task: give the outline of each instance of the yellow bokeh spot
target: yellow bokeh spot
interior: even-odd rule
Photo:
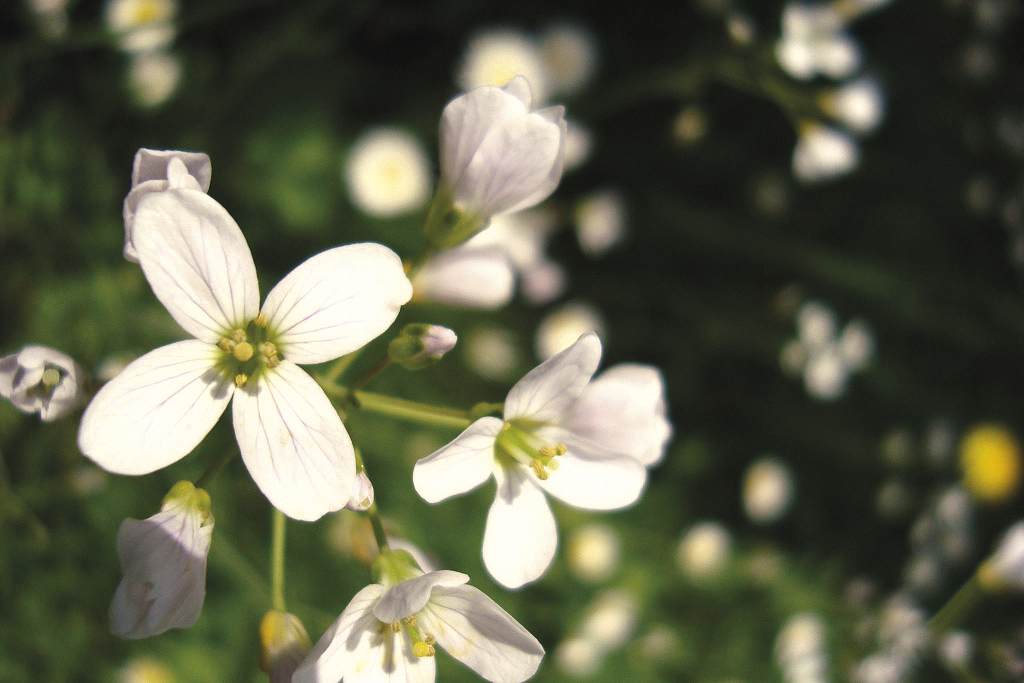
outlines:
[[[1021,476],[1021,447],[1015,436],[1007,428],[993,424],[985,424],[973,427],[963,438],[960,445],[959,456],[960,467],[963,473],[963,485],[977,501],[988,503],[998,503],[1009,499],[1018,489]]]

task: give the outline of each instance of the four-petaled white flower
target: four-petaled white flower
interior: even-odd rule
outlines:
[[[51,421],[61,418],[74,410],[84,402],[83,386],[86,373],[72,358],[51,348],[30,344],[14,354],[0,358],[0,396],[10,401],[18,409],[27,413],[38,412],[42,421]]]
[[[241,454],[254,480],[272,504],[290,517],[310,521],[343,507],[352,495],[356,477],[353,445],[334,407],[318,384],[296,364],[322,363],[356,350],[389,328],[413,290],[397,254],[379,244],[363,243],[334,248],[307,259],[270,291],[261,310],[255,264],[240,228],[221,205],[198,189],[173,188],[149,194],[140,201],[133,220],[134,242],[142,269],[154,292],[175,320],[196,338],[163,346],[137,359],[100,390],[83,415],[79,435],[80,450],[109,472],[143,475],[173,463],[191,451],[211,429],[229,402],[233,402],[233,423]]]
[[[776,57],[781,67],[790,75],[797,79],[808,80],[819,74],[838,79],[847,77],[856,69],[861,60],[859,44],[846,32],[846,20],[834,4],[813,5],[800,2],[790,2],[784,9],[782,17],[782,34],[775,47]]]
[[[117,537],[117,546],[123,577],[115,593],[110,609],[110,626],[113,633],[123,638],[136,639],[157,635],[173,628],[186,628],[195,624],[199,617],[205,593],[206,564],[214,525],[209,496],[205,490],[195,488],[190,482],[184,481],[174,486],[164,500],[161,511],[146,520],[126,519],[120,526]]]
[[[523,76],[516,76],[503,87],[481,86],[453,99],[443,110],[440,127],[440,173],[439,188],[427,220],[427,233],[434,246],[446,248],[457,245],[485,227],[490,217],[531,207],[549,196],[557,186],[564,168],[564,151],[567,126],[562,105],[530,112],[532,98],[529,83]]]
[[[407,682],[432,683],[435,679],[434,644],[438,645],[486,680],[495,683],[519,683],[534,675],[544,654],[544,648],[527,630],[485,594],[468,584],[468,576],[458,572],[444,570],[425,573],[412,566],[411,557],[400,571],[384,571],[380,583],[371,584],[358,592],[339,617],[328,629],[292,677],[295,683],[334,683],[342,679],[347,683]],[[401,563],[394,558],[405,553],[392,552],[377,558],[394,566]]]
[[[548,493],[570,505],[584,509],[609,510],[622,508],[637,501],[646,483],[646,467],[633,455],[616,450],[613,445],[591,441],[585,428],[582,433],[574,430],[587,421],[574,412],[600,362],[601,344],[596,334],[587,333],[571,346],[535,368],[514,385],[504,403],[504,420],[489,416],[473,422],[457,439],[416,463],[413,475],[415,489],[426,501],[434,503],[468,491],[484,483],[493,474],[497,484],[496,496],[488,515],[483,544],[483,559],[488,570],[500,584],[514,589],[540,577],[553,560],[557,544],[555,520],[544,493]],[[615,418],[611,413],[618,408],[615,402],[591,400],[592,422]]]

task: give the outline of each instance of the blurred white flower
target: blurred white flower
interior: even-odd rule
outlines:
[[[140,52],[160,50],[167,47],[174,41],[176,34],[174,20],[178,11],[178,0],[108,0],[105,10],[106,21],[108,28],[118,39],[122,50],[129,52]]]
[[[748,467],[744,477],[743,488],[743,507],[748,517],[757,524],[769,524],[778,520],[787,512],[793,500],[795,487],[791,470],[784,462],[774,457],[762,457]]]
[[[1024,591],[1024,521],[1019,521],[1007,529],[998,544],[995,551],[983,564],[979,572],[979,577],[985,587],[991,590],[997,590],[1002,588],[1020,591]]]
[[[606,590],[599,594],[587,609],[579,628],[580,634],[595,643],[605,651],[613,650],[622,646],[627,642],[634,632],[639,614],[639,605],[635,596],[622,589],[615,588]]]
[[[798,180],[809,183],[825,181],[849,173],[859,164],[859,150],[856,142],[847,132],[814,122],[806,122],[798,128],[798,138],[792,155],[792,167],[794,175]]]
[[[62,38],[67,34],[69,27],[67,8],[70,0],[27,0],[28,7],[34,13],[41,34],[48,39],[55,40]]]
[[[547,67],[550,83],[551,92],[560,94],[571,95],[579,92],[590,83],[596,71],[598,60],[597,42],[593,33],[581,24],[577,23],[561,22],[547,27],[540,36],[540,50]]]
[[[495,327],[484,327],[472,331],[464,337],[462,347],[465,360],[470,367],[485,378],[496,381],[505,381],[513,377],[516,369],[522,361],[522,356],[516,343],[514,335],[508,330]]]
[[[562,641],[557,645],[554,655],[556,665],[564,673],[575,678],[584,678],[592,676],[600,669],[605,653],[599,644],[583,636],[574,635]]]
[[[30,345],[24,347],[16,353],[0,358],[0,396],[9,401],[19,410],[26,413],[38,413],[41,420],[48,422],[58,419],[72,412],[83,404],[86,398],[84,387],[87,378],[84,369],[70,357],[49,347]]]
[[[136,639],[157,635],[173,628],[186,628],[195,624],[199,617],[205,593],[206,563],[214,525],[208,493],[183,480],[175,485],[165,498],[160,512],[145,520],[126,519],[120,526],[117,537],[117,545],[123,577],[115,593],[110,609],[110,626],[113,633],[123,638]]]
[[[583,165],[589,158],[594,145],[593,136],[589,128],[572,119],[567,119],[567,129],[565,138],[564,167],[566,172],[576,169]]]
[[[818,615],[811,613],[800,613],[790,618],[777,635],[774,650],[775,658],[787,683],[811,683],[818,682],[825,683],[828,679],[825,629],[824,624]]]
[[[820,99],[823,111],[850,130],[859,134],[869,133],[876,129],[883,119],[885,106],[884,91],[877,79],[865,76],[846,83],[839,87],[825,90]]]
[[[432,301],[455,306],[493,310],[507,305],[514,295],[516,276],[508,257],[500,248],[492,246],[477,247],[467,244],[444,251],[425,262],[413,277],[414,300]]]
[[[539,359],[546,360],[573,344],[582,334],[593,331],[601,338],[605,335],[605,324],[603,316],[597,308],[585,302],[568,302],[549,312],[541,321],[537,329],[535,341],[535,350]]]
[[[677,546],[675,556],[677,567],[692,580],[699,582],[707,581],[719,575],[730,558],[732,542],[730,533],[722,523],[711,521],[703,521],[695,524],[685,533]]]
[[[148,657],[134,657],[126,662],[120,671],[118,679],[119,683],[175,683],[176,680],[170,667],[162,661]]]
[[[819,301],[811,300],[802,304],[797,311],[796,322],[799,342],[807,348],[812,350],[824,347],[834,339],[838,325],[836,315],[833,310]]]
[[[809,80],[820,73],[838,80],[849,76],[860,64],[861,57],[859,45],[846,31],[846,21],[833,4],[808,4],[801,2],[791,2],[784,7],[782,18],[782,33],[775,47],[775,55],[781,67],[794,78]]]
[[[312,644],[304,625],[295,615],[278,610],[271,610],[265,613],[259,627],[261,651],[260,656],[260,667],[268,676],[270,683],[291,683],[293,674],[312,648]]]
[[[484,564],[495,579],[507,588],[516,588],[540,578],[553,560],[557,544],[557,527],[546,494],[572,506],[590,510],[615,510],[631,505],[640,497],[647,480],[646,468],[632,456],[616,452],[604,444],[598,444],[573,431],[568,418],[599,364],[602,346],[596,334],[588,333],[566,350],[539,365],[517,382],[506,397],[502,419],[488,415],[475,421],[453,441],[415,464],[412,481],[418,494],[431,504],[468,492],[494,476],[497,484],[496,496],[488,514],[483,545]]]
[[[575,530],[570,536],[567,551],[567,563],[576,576],[589,583],[600,583],[610,578],[618,568],[621,557],[621,543],[618,533],[610,526],[600,523],[591,523]]]
[[[166,102],[176,91],[182,77],[182,67],[180,57],[163,49],[133,54],[128,67],[127,77],[129,90],[136,103],[147,108],[156,107]]]
[[[606,189],[593,192],[578,200],[573,210],[577,239],[582,251],[589,256],[597,257],[606,253],[622,240],[626,232],[626,214],[624,201],[620,192],[613,189]]]
[[[549,65],[537,42],[524,32],[511,28],[495,28],[476,33],[469,40],[456,76],[456,83],[465,92],[480,86],[487,85],[502,87],[518,75],[524,76],[531,84],[534,103],[541,104],[546,102],[550,89],[549,83],[552,76]]]
[[[353,144],[344,163],[343,173],[350,199],[359,210],[372,217],[388,218],[409,213],[424,207],[430,198],[432,168],[424,146],[412,133],[399,128],[379,127],[364,132]]]

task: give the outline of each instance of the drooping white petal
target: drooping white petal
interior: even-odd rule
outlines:
[[[182,189],[148,194],[138,205],[133,224],[134,241],[141,266],[156,296],[180,325],[199,340],[215,343],[237,325],[244,325],[259,312],[259,294],[255,266],[245,238],[235,221],[219,203],[200,191]]]
[[[284,357],[299,364],[319,363],[334,359],[361,347],[385,331],[394,321],[400,309],[412,296],[412,286],[405,274],[400,258],[388,248],[375,243],[361,243],[339,247],[317,254],[298,266],[270,291],[262,309],[269,319],[269,328],[275,332]]]
[[[507,588],[514,589],[539,578],[550,565],[557,547],[557,531],[554,517],[543,492],[537,485],[533,473],[522,466],[515,464],[505,467],[498,464],[494,470],[497,486],[496,497],[488,513],[483,542],[483,557],[486,568],[495,580]]]
[[[544,648],[529,632],[490,598],[473,586],[436,587],[429,602],[416,618],[424,631],[433,635],[446,652],[492,683],[519,683],[531,677],[536,671],[544,654]]]
[[[255,483],[274,506],[293,519],[313,521],[327,513],[341,509],[350,500],[355,484],[355,462],[352,442],[337,412],[318,384],[303,370],[290,361],[284,360],[274,369],[265,371],[255,380],[235,392],[233,419],[236,436],[243,459]]]
[[[592,332],[583,335],[571,346],[534,368],[514,385],[506,398],[504,415],[506,420],[523,417],[538,421],[552,421],[561,418],[579,397],[597,369],[601,355],[601,343],[599,337]]]
[[[168,167],[171,161],[175,159],[182,161],[190,176],[195,178],[202,191],[207,192],[211,183],[212,167],[209,156],[204,153],[173,150],[157,150],[140,148],[133,159],[132,182],[133,189],[142,182],[153,180],[166,180],[168,176]]]
[[[217,348],[197,340],[186,340],[159,348],[135,360],[100,390],[85,410],[80,425],[78,444],[84,454],[106,470],[121,474],[137,475],[152,472],[178,460],[192,450],[212,428],[225,408],[235,388],[233,382],[216,368]]]
[[[440,570],[402,581],[389,588],[373,608],[374,615],[383,623],[391,623],[419,613],[431,598],[431,593],[435,588],[460,586],[468,582],[469,577],[463,573],[447,570]]]
[[[633,456],[646,466],[654,465],[663,458],[665,446],[672,435],[672,426],[666,417],[664,380],[657,368],[645,365],[628,363],[614,366],[604,371],[587,386],[564,420],[563,425],[569,430],[593,443],[600,444],[612,451]]]
[[[446,182],[453,188],[460,185],[464,174],[477,149],[494,126],[506,121],[527,115],[529,111],[529,104],[515,95],[521,94],[519,85],[515,85],[512,93],[495,86],[481,86],[457,97],[447,104],[442,113],[439,136],[440,142],[440,166]]]
[[[538,432],[547,443],[564,443],[568,448],[568,452],[557,457],[557,469],[550,469],[548,480],[538,480],[539,485],[548,493],[575,507],[594,510],[614,510],[633,504],[638,500],[646,484],[647,470],[636,458],[609,450],[605,444],[596,444],[577,437],[566,430],[555,428],[543,428]]]
[[[507,257],[497,248],[478,248],[458,247],[442,253],[425,263],[415,276],[415,294],[417,298],[459,306],[487,309],[495,309],[506,305],[514,295],[515,274]]]
[[[420,460],[414,465],[413,482],[417,493],[429,503],[434,503],[469,491],[484,483],[491,475],[493,468],[495,439],[502,426],[502,420],[492,416],[486,416],[474,422],[449,444]]]

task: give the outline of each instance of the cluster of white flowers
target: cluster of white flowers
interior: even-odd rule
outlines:
[[[555,654],[556,662],[561,670],[573,677],[585,677],[593,675],[599,668],[604,658],[610,653],[626,644],[634,633],[639,617],[639,606],[637,598],[627,590],[620,588],[610,588],[599,593],[586,609],[574,633],[558,644]]]
[[[950,575],[959,570],[972,555],[974,531],[974,505],[968,492],[961,485],[953,485],[939,492],[913,523],[910,532],[911,553],[904,566],[904,582],[908,590],[922,597],[931,596],[944,586]]]
[[[784,371],[792,375],[802,375],[807,392],[813,397],[823,400],[835,400],[844,393],[850,376],[868,366],[874,353],[874,337],[866,323],[859,319],[850,320],[839,332],[835,312],[820,301],[808,301],[799,308],[796,318],[798,336],[784,345],[780,352],[780,363]]]
[[[181,60],[171,49],[177,33],[176,20],[179,7],[177,0],[107,0],[105,15],[107,26],[120,48],[129,58],[127,77],[129,91],[137,103],[144,107],[156,107],[167,101],[176,91],[182,76]]]
[[[787,683],[823,683],[831,679],[828,673],[827,642],[825,625],[820,616],[813,613],[807,612],[794,615],[788,620],[777,635],[774,651],[776,661]]]
[[[881,605],[872,630],[875,634],[877,650],[859,661],[851,672],[850,678],[855,683],[896,683],[906,680],[919,662],[928,642],[928,635],[925,612],[914,600],[905,594],[896,593]]]

